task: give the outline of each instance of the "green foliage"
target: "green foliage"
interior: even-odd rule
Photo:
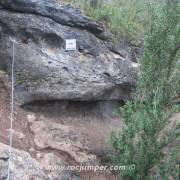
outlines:
[[[122,38],[126,38],[130,41],[138,41],[144,32],[144,28],[148,20],[148,16],[145,9],[145,0],[125,0],[127,1],[121,0],[114,0],[108,1],[98,0],[97,3],[98,1],[97,7],[91,6],[91,0],[69,0],[69,2],[82,9],[84,9],[87,14],[97,20],[102,21],[104,22],[114,35],[114,40],[118,40]]]
[[[150,27],[146,36],[144,56],[141,62],[141,73],[139,79],[135,98],[133,102],[127,102],[125,106],[121,110],[121,116],[123,117],[126,127],[122,133],[113,132],[111,136],[111,143],[116,153],[111,157],[115,165],[128,165],[135,164],[136,168],[133,170],[127,170],[119,172],[125,179],[140,180],[148,179],[150,171],[155,165],[160,164],[164,157],[162,153],[162,148],[165,146],[178,135],[174,132],[170,132],[168,137],[160,139],[160,134],[167,124],[170,117],[173,111],[173,97],[179,92],[180,88],[179,84],[180,80],[179,72],[180,46],[180,29],[178,0],[167,0],[163,2],[151,2],[148,7],[150,16]],[[170,167],[164,166],[168,163],[163,164],[165,165],[161,165],[160,172],[162,179],[169,176],[164,174],[164,170]],[[167,172],[172,173],[172,170]]]
[[[175,179],[175,180],[179,178],[180,170],[179,168],[178,157],[180,157],[180,151],[179,153],[178,149],[173,149],[169,157],[168,157],[166,161],[168,162],[159,165],[159,177],[163,179],[164,180]]]

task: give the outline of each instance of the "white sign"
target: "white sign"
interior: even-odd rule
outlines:
[[[67,39],[66,42],[66,50],[69,51],[76,51],[76,39]]]

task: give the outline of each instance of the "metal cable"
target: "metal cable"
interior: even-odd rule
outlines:
[[[12,59],[11,74],[11,107],[10,122],[9,137],[9,154],[8,165],[8,169],[7,180],[10,180],[10,172],[11,164],[12,152],[12,148],[13,132],[13,123],[14,107],[14,69],[15,57],[14,59],[15,53],[15,49],[14,45],[15,47],[14,43],[15,44],[14,40],[10,40],[12,41]]]

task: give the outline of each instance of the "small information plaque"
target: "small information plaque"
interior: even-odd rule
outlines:
[[[76,51],[76,39],[67,39],[66,42],[66,51]]]

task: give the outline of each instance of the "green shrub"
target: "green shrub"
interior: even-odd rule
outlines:
[[[125,106],[121,110],[121,116],[122,116],[127,127],[121,132],[113,132],[111,136],[111,143],[115,153],[112,157],[113,163],[116,165],[128,165],[135,164],[136,168],[132,170],[128,169],[119,173],[125,178],[123,179],[140,180],[148,179],[150,171],[154,166],[159,164],[160,168],[160,174],[163,176],[163,169],[168,167],[163,165],[160,166],[161,162],[164,158],[162,151],[162,148],[175,138],[177,134],[172,132],[165,138],[159,139],[160,133],[170,121],[168,121],[173,111],[173,97],[179,92],[180,88],[179,84],[180,80],[178,69],[179,69],[180,49],[180,33],[179,12],[178,1],[174,0],[167,0],[163,2],[151,2],[148,7],[150,16],[150,26],[145,41],[145,46],[144,55],[141,61],[141,71],[138,83],[138,85],[134,101],[127,102]],[[173,176],[173,173],[168,176]],[[162,178],[165,179],[165,174]],[[170,174],[173,171],[169,171]]]
[[[124,38],[130,41],[138,41],[144,32],[144,28],[147,22],[148,22],[148,18],[145,7],[145,0],[125,0],[127,1],[121,0],[114,0],[108,1],[98,0],[98,4],[96,8],[93,6],[91,6],[90,0],[68,0],[66,1],[70,2],[77,7],[84,9],[87,14],[92,17],[99,21],[103,21],[111,31],[114,35],[114,40],[118,40],[122,38]]]

